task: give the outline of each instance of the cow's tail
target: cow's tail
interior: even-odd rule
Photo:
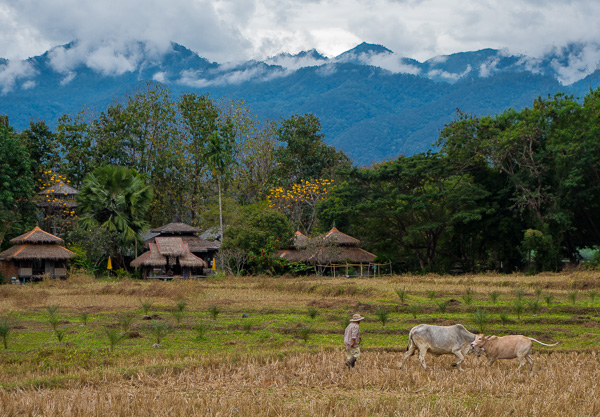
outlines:
[[[550,347],[558,345],[561,342],[558,342],[554,344],[546,344],[539,341],[533,338],[529,338],[530,340],[535,342],[541,345],[547,346]]]

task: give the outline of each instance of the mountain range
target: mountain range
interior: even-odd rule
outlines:
[[[509,108],[521,109],[532,104],[535,98],[563,92],[580,98],[600,84],[600,71],[596,68],[589,69],[582,63],[590,44],[572,44],[553,50],[540,58],[510,53],[504,50],[488,49],[436,57],[423,62],[401,56],[382,46],[364,43],[333,58],[328,58],[313,50],[293,55],[283,54],[265,60],[221,64],[209,61],[181,45],[172,43],[162,49],[140,42],[130,43],[118,51],[102,47],[90,48],[79,42],[72,42],[23,61],[0,60],[0,114],[9,115],[11,125],[20,130],[26,128],[31,120],[44,120],[50,126],[56,126],[59,116],[79,111],[84,107],[101,111],[148,81],[163,83],[174,93],[190,92],[243,101],[260,120],[276,120],[296,114],[312,113],[320,119],[325,141],[348,154],[358,165],[366,165],[403,154],[410,155],[431,149],[442,127],[454,118],[457,110],[478,115],[495,115]]]

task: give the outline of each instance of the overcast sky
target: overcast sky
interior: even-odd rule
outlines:
[[[569,42],[600,40],[600,1],[594,0],[184,0],[0,0],[0,58],[22,59],[41,54],[52,47],[78,39],[89,49],[109,54],[131,40],[149,41],[159,49],[167,47],[170,40],[179,43],[212,61],[225,62],[266,58],[282,52],[296,53],[303,50],[315,49],[331,58],[363,42],[381,44],[400,55],[422,61],[438,55],[489,48],[507,48],[512,52],[538,56],[554,45],[561,46]]]

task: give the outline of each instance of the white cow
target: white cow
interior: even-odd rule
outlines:
[[[533,361],[530,354],[534,341],[545,346],[556,346],[558,342],[554,344],[546,344],[532,338],[521,335],[512,335],[500,337],[496,336],[486,336],[479,334],[471,344],[472,348],[478,354],[482,352],[487,356],[490,365],[494,363],[497,359],[511,359],[518,358],[520,364],[517,370],[521,368],[527,360],[530,365],[530,372],[533,372]]]
[[[456,366],[461,372],[462,369],[460,365],[464,358],[471,348],[471,344],[475,339],[475,334],[468,331],[460,324],[449,326],[440,326],[421,324],[412,328],[409,333],[409,337],[410,345],[401,362],[400,367],[401,369],[405,362],[413,354],[418,347],[419,351],[419,359],[423,367],[426,368],[425,357],[428,351],[433,355],[437,356],[445,354],[454,354],[457,358]]]

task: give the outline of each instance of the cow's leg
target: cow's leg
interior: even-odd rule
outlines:
[[[526,361],[525,360],[525,355],[517,355],[517,357],[519,361],[519,367],[517,368],[517,372],[518,371],[524,366]]]
[[[534,372],[533,371],[533,361],[530,355],[528,355],[527,354],[526,359],[530,365],[530,373]]]
[[[411,341],[409,348],[405,354],[404,354],[402,362],[400,364],[400,369],[401,369],[408,358],[412,355],[413,355],[416,349],[416,348],[415,344]]]
[[[462,367],[461,369],[461,364],[464,360],[464,356],[461,350],[458,350],[453,352],[457,358],[457,360],[455,364],[459,371],[463,371]]]
[[[420,347],[419,350],[419,359],[421,363],[423,368],[426,369],[426,364],[425,359],[428,348],[429,347]]]
[[[494,364],[493,363],[496,361],[496,358],[488,358],[488,362],[490,366]]]

